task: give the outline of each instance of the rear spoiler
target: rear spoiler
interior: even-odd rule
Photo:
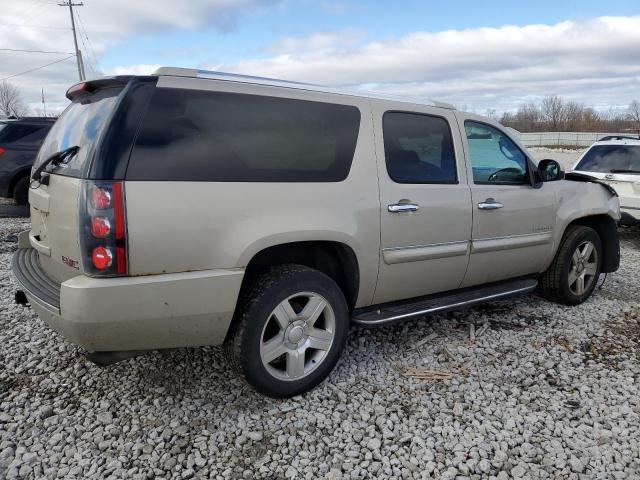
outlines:
[[[573,172],[565,173],[565,180],[586,182],[597,183],[601,185],[614,196],[618,197],[618,194],[614,188],[609,185],[605,182],[595,177],[586,174]]]
[[[130,74],[125,76],[120,76],[106,77],[99,79],[88,81],[80,82],[72,86],[67,90],[66,95],[67,98],[72,101],[78,98],[89,95],[100,89],[118,87],[124,87],[132,77]]]

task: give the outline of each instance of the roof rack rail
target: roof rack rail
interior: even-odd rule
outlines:
[[[609,135],[611,136],[606,136],[599,139],[598,142],[602,141],[619,140],[623,140],[627,139],[632,140],[640,140],[640,134],[639,136],[619,135]]]

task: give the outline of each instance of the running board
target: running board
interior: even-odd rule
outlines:
[[[353,323],[362,326],[375,326],[397,322],[419,316],[461,308],[514,295],[532,292],[537,287],[537,278],[525,278],[516,280],[469,288],[410,299],[398,302],[394,302],[357,309],[353,312],[352,319]]]

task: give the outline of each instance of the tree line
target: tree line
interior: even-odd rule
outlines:
[[[556,132],[560,131],[579,132],[636,133],[640,136],[640,104],[639,100],[633,100],[626,110],[618,110],[598,111],[581,103],[564,99],[558,96],[546,96],[538,103],[530,103],[522,104],[515,113],[506,112],[497,118],[503,125],[511,127],[521,132]],[[497,117],[494,112],[487,112],[493,118]]]

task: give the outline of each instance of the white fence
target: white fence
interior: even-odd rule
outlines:
[[[523,144],[528,147],[541,146],[564,146],[587,147],[603,137],[613,135],[630,135],[629,133],[623,134],[618,133],[582,132],[537,132],[535,133],[519,133],[520,139]]]

